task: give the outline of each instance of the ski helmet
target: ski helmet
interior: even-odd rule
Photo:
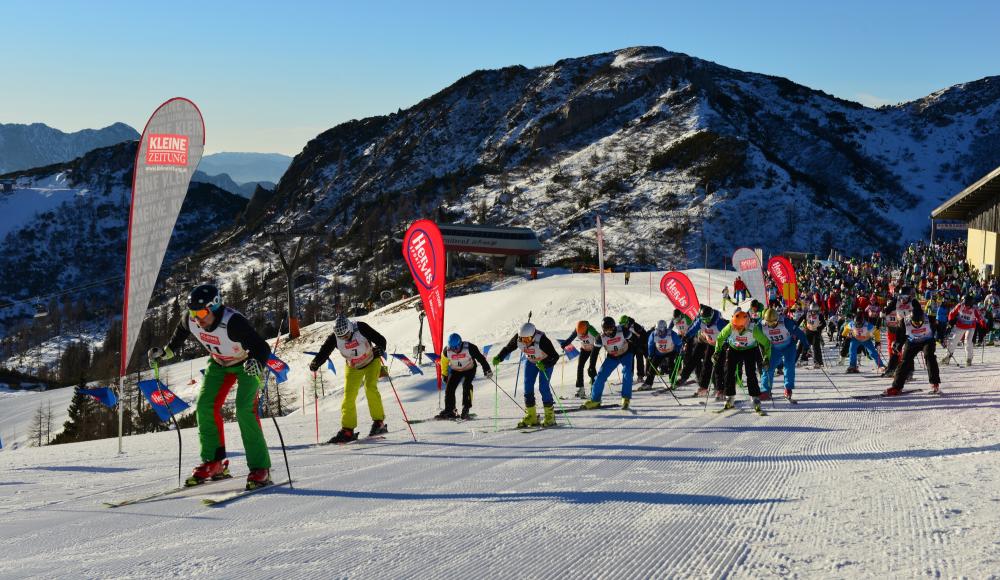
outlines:
[[[925,321],[924,314],[920,311],[915,309],[911,316],[910,320],[912,325],[917,326],[922,326]]]
[[[767,325],[775,326],[778,322],[778,312],[771,308],[769,308],[764,310],[762,314],[762,318]]]
[[[627,326],[631,322],[631,318],[627,315],[622,315],[619,320],[619,324],[623,326]]]
[[[865,315],[863,311],[860,310],[855,313],[854,318],[855,323],[859,324],[864,323],[865,319]]]
[[[529,322],[525,322],[520,328],[518,334],[519,338],[522,343],[529,344],[533,341],[536,330],[535,325]]]
[[[210,312],[214,312],[218,310],[222,307],[222,298],[217,286],[208,284],[198,286],[191,291],[188,300],[188,308],[191,312],[192,316],[199,318],[204,318]]]
[[[576,331],[577,330],[577,335],[584,336],[588,333],[589,329],[589,322],[582,320],[577,323]]]
[[[448,347],[453,350],[458,350],[462,345],[462,339],[460,335],[456,333],[451,333],[448,338]]]
[[[683,313],[678,309],[675,308],[673,312],[673,318],[676,319],[681,317]]]
[[[662,337],[667,335],[669,329],[667,324],[665,320],[659,320],[656,325],[656,331],[658,335]]]
[[[608,316],[605,316],[602,321],[602,331],[605,333],[609,333],[613,334],[616,329],[616,325],[614,319]]]
[[[353,326],[350,320],[346,317],[342,315],[338,315],[334,322],[334,334],[338,337],[343,338],[349,335],[353,330]]]
[[[963,301],[966,306],[972,306],[975,302],[975,297],[974,295],[970,293],[965,296]]]
[[[754,299],[751,301],[750,308],[752,310],[759,310],[763,308],[763,304],[758,301],[759,300]]]
[[[769,306],[772,307],[780,306],[781,304],[781,299],[774,297],[769,300]]]
[[[715,311],[711,306],[707,305],[702,305],[700,308],[699,315],[702,320],[707,323],[710,322],[714,315]]]

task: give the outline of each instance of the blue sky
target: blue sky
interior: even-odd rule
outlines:
[[[0,0],[0,123],[42,122],[67,131],[124,121],[140,130],[154,108],[171,96],[187,96],[199,105],[207,121],[207,151],[256,151],[295,154],[315,135],[341,122],[409,107],[472,71],[516,64],[539,67],[563,59],[638,45],[656,45],[739,69],[777,75],[838,96],[871,105],[911,100],[948,86],[1000,73],[999,2],[769,2],[765,1],[557,2],[511,0],[473,5],[469,2],[352,2],[104,1]]]

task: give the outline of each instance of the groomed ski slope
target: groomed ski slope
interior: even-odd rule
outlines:
[[[1000,569],[995,516],[1000,496],[1000,417],[1000,349],[986,348],[984,364],[966,368],[943,368],[945,397],[928,396],[921,366],[911,387],[925,391],[896,399],[855,400],[850,395],[874,394],[888,386],[865,360],[862,375],[845,375],[829,352],[830,373],[842,394],[817,370],[799,368],[799,405],[767,404],[767,418],[745,411],[720,416],[703,410],[683,386],[680,406],[668,395],[636,394],[633,415],[614,409],[569,415],[574,425],[524,435],[514,429],[492,433],[493,384],[477,379],[476,422],[414,424],[420,442],[412,443],[388,384],[380,383],[391,431],[384,442],[341,447],[315,446],[313,409],[281,418],[296,488],[274,488],[220,508],[205,507],[195,497],[242,485],[245,470],[236,425],[227,425],[234,479],[149,503],[113,509],[100,505],[176,485],[176,434],[171,432],[128,438],[120,458],[115,440],[0,452],[0,577],[238,578],[421,578],[914,577],[986,577]],[[580,316],[599,321],[598,284],[595,275],[564,275],[448,301],[448,327],[481,344],[508,339],[530,309],[540,328],[562,339]],[[609,283],[609,311],[651,323],[673,310],[640,273],[625,288],[619,275]],[[430,366],[423,377],[407,377],[397,361],[391,374],[411,418],[426,419],[438,411]],[[394,343],[413,346],[417,318],[411,310],[365,318]],[[308,357],[296,353],[315,349],[330,329],[327,322],[307,329],[298,344],[278,351],[301,380]],[[319,407],[323,440],[339,427],[339,392],[329,392]],[[285,470],[271,420],[264,421],[277,480]],[[196,431],[184,430],[184,472],[198,462]],[[521,413],[501,394],[500,428],[512,428]],[[516,362],[503,364],[499,384],[513,392]],[[567,364],[565,385],[555,376],[558,393],[572,396],[571,366]],[[708,272],[690,272],[703,297],[707,290]],[[726,273],[712,272],[712,298],[718,294],[718,282]],[[187,382],[187,363],[169,370]],[[362,401],[360,430],[370,424]]]

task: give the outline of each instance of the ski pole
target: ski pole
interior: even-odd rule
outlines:
[[[495,386],[494,414],[494,432],[498,432],[498,424],[499,402],[499,387],[498,383],[494,380]],[[493,371],[498,373],[498,368]]]
[[[503,392],[523,413],[527,411],[519,404],[517,400],[513,397],[505,390],[499,386],[498,381],[494,378],[490,376],[490,379],[495,385],[499,392]]]
[[[175,417],[161,389],[159,377],[159,361],[153,361],[154,376],[157,387],[157,391],[160,396],[162,403],[167,409],[178,437],[178,487],[182,486],[182,440],[180,430]],[[120,400],[118,404],[122,404]]]
[[[515,378],[514,396],[516,397],[517,393],[517,388],[519,380],[520,374],[520,369],[524,358],[522,354],[519,360]]]
[[[670,388],[672,389],[676,388],[676,383],[677,377],[682,365],[683,357],[681,353],[678,353],[670,379]]]
[[[567,414],[565,409],[560,400],[558,396],[554,396],[553,398],[556,403],[559,407],[567,422],[570,427],[573,427],[573,425]],[[549,384],[550,388],[550,393],[552,393],[551,382],[548,375],[544,369],[538,369],[546,379]]]
[[[313,374],[314,406],[315,420],[316,444],[319,445],[319,432],[318,409],[318,400],[317,377],[317,373],[315,370]]]
[[[668,385],[657,367],[653,366],[654,373],[660,380],[664,385],[666,389],[680,406],[684,406],[683,405],[676,396],[673,391],[673,388],[669,385]],[[675,366],[676,369],[676,363]]]
[[[282,449],[283,456],[286,467],[286,471],[288,478],[289,488],[294,490],[292,478],[290,472],[290,465],[287,456],[287,452],[281,431],[274,413],[270,412],[270,406],[267,388],[270,376],[265,370],[265,375],[263,385],[264,398],[268,407],[269,414],[271,417],[277,433],[279,437],[279,441]],[[272,351],[277,357],[277,350],[280,343],[281,325],[279,325],[278,334],[275,341],[275,345]]]
[[[405,421],[411,433],[414,442],[417,442],[417,438],[416,438],[414,433],[400,399],[392,381],[388,374],[386,377],[388,380],[396,398],[399,405]]]
[[[841,396],[845,396],[844,395],[836,385],[835,383],[826,371],[825,369],[821,368],[821,371],[835,389]]]

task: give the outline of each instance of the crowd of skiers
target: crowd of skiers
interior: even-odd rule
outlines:
[[[732,295],[723,288],[723,309],[736,308],[729,319],[709,305],[702,305],[694,321],[675,308],[669,321],[663,318],[647,329],[629,315],[603,317],[598,328],[582,319],[566,337],[555,340],[527,321],[489,361],[480,347],[452,332],[439,360],[446,401],[438,419],[470,419],[477,369],[491,382],[498,366],[515,350],[523,356],[524,414],[518,428],[551,427],[557,424],[551,379],[561,355],[577,351],[576,396],[585,400],[579,410],[601,409],[611,376],[620,376],[621,409],[630,409],[635,379],[642,382],[635,390],[671,391],[695,379],[695,398],[714,394],[724,410],[733,408],[737,386],[746,390],[755,411],[762,414],[761,401],[770,399],[777,375],[781,374],[784,399],[794,404],[796,367],[812,359],[813,366],[827,373],[823,355],[824,337],[836,346],[848,373],[859,373],[859,356],[869,357],[882,375],[893,379],[884,396],[902,395],[904,383],[911,378],[918,355],[927,369],[931,392],[940,393],[940,369],[935,346],[940,343],[949,353],[941,362],[952,360],[957,346],[964,343],[967,365],[972,364],[975,344],[993,344],[1000,332],[1000,295],[997,281],[983,278],[965,263],[962,242],[909,246],[898,263],[885,262],[877,253],[865,260],[813,261],[799,268],[799,300],[788,305],[771,279],[765,281],[767,296],[750,296],[748,286],[737,276]],[[183,317],[166,346],[149,350],[151,366],[169,359],[192,336],[211,354],[196,406],[202,463],[194,469],[188,485],[229,476],[221,409],[229,390],[236,385],[236,413],[249,466],[248,489],[270,484],[270,460],[257,414],[261,377],[272,350],[240,313],[224,305],[218,288],[207,284],[193,289],[188,300],[189,316]],[[363,385],[372,421],[369,437],[388,432],[377,380],[386,374],[381,358],[386,352],[386,339],[368,324],[338,316],[332,332],[308,366],[315,373],[337,349],[346,362],[341,428],[329,443],[347,443],[358,439],[357,397]],[[883,330],[887,338],[886,359],[880,347]],[[457,408],[457,388],[462,385],[462,411]],[[541,418],[537,411],[536,384],[542,405]]]

